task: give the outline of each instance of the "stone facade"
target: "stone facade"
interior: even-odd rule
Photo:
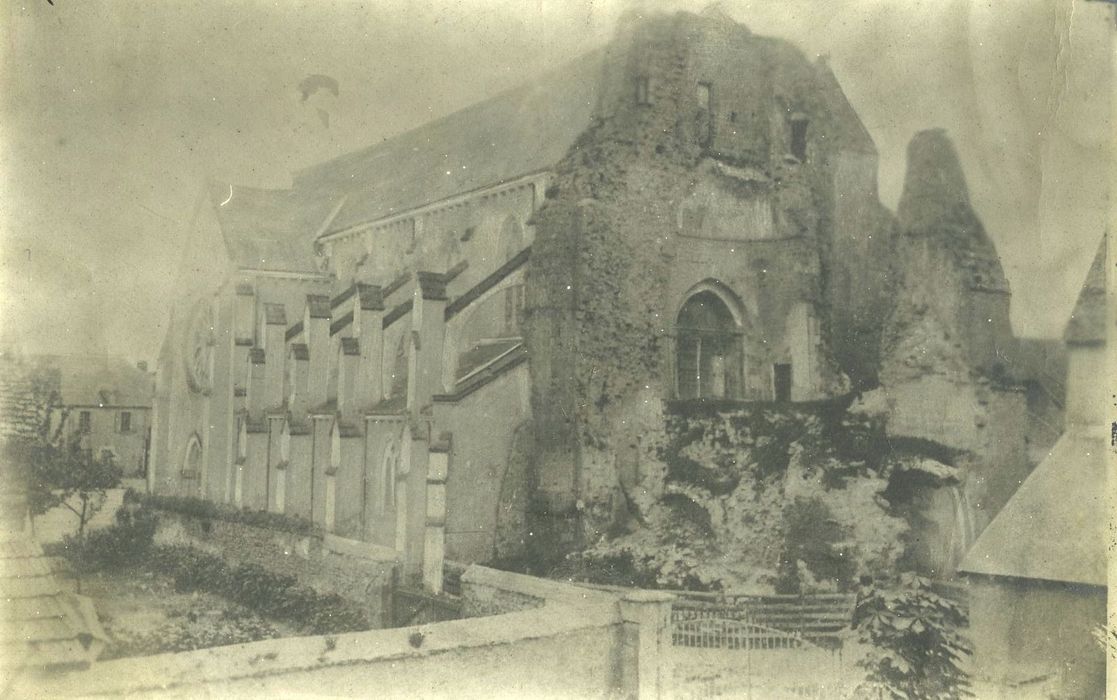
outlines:
[[[150,489],[308,517],[328,530],[397,550],[407,575],[439,587],[442,554],[462,562],[514,557],[527,549],[563,551],[607,530],[617,511],[625,451],[667,400],[808,401],[840,395],[878,381],[884,319],[890,317],[897,278],[897,222],[876,197],[876,148],[824,61],[811,62],[787,42],[758,36],[723,16],[681,14],[624,19],[612,43],[522,87],[360,152],[297,173],[290,190],[264,191],[214,183],[189,250],[160,363]],[[986,342],[985,326],[970,324],[972,343]]]

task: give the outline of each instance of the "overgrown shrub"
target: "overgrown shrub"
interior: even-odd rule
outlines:
[[[125,494],[125,501],[138,503],[150,508],[183,515],[203,520],[218,520],[292,533],[298,535],[310,535],[320,532],[320,528],[309,520],[293,516],[265,511],[257,511],[246,508],[241,509],[198,498],[149,494],[142,494],[130,489]]]
[[[156,514],[146,508],[125,507],[118,510],[115,516],[116,522],[110,527],[89,532],[83,537],[68,535],[63,538],[61,553],[78,572],[86,572],[135,565],[147,555],[151,547],[158,522]]]
[[[202,552],[187,545],[153,546],[149,560],[152,570],[172,577],[178,592],[203,591],[219,595],[272,619],[287,621],[312,634],[325,634],[368,630],[371,626],[362,608],[336,594],[320,594],[310,587],[299,585],[294,577],[271,572],[258,565],[250,563],[231,566],[218,556]]]
[[[123,630],[112,630],[113,645],[100,657],[102,661],[119,658],[148,656],[156,654],[182,652],[212,647],[246,643],[280,637],[279,633],[272,625],[244,614],[231,606],[225,609],[217,620],[203,620],[181,619],[167,623],[150,632],[136,633]]]
[[[836,521],[831,511],[820,498],[797,498],[784,510],[784,548],[780,563],[779,576],[776,582],[776,593],[795,594],[807,592],[805,588],[816,587],[820,581],[837,590],[846,590],[854,581],[858,563],[843,544],[845,534],[842,528]],[[804,586],[807,575],[813,579],[814,586]]]
[[[854,617],[854,626],[860,640],[869,650],[857,664],[867,671],[865,688],[884,692],[893,700],[952,700],[971,696],[969,678],[958,664],[973,652],[962,631],[968,626],[968,614],[961,605],[935,591],[929,579],[906,572],[892,585],[866,586],[860,595]]]

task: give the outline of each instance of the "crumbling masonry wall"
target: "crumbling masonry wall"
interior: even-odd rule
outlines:
[[[681,14],[622,24],[603,73],[597,117],[557,168],[543,205],[534,218],[537,234],[527,278],[527,340],[531,355],[537,486],[533,510],[538,529],[556,534],[549,548],[568,549],[607,530],[618,514],[617,447],[627,443],[631,420],[650,402],[673,397],[674,321],[688,291],[703,283],[718,285],[738,305],[744,332],[745,398],[772,399],[772,365],[792,359],[788,319],[797,305],[804,305],[815,329],[810,351],[812,379],[800,399],[838,394],[848,386],[845,370],[832,359],[831,338],[842,336],[847,355],[876,352],[875,338],[834,328],[827,286],[836,260],[855,268],[860,262],[833,253],[836,154],[849,151],[864,156],[846,161],[842,168],[864,171],[849,196],[876,199],[873,147],[854,114],[837,109],[829,79],[789,44],[752,35],[745,27],[724,19]],[[803,160],[790,155],[790,119],[809,118],[809,135]],[[879,214],[877,204],[843,209],[845,234]],[[853,317],[848,294],[842,301],[842,318]]]

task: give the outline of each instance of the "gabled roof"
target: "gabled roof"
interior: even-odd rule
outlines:
[[[1107,519],[1105,460],[1106,446],[1102,435],[1072,429],[1061,437],[1049,454],[1023,483],[1012,498],[982,533],[959,567],[959,571],[985,575],[1106,586],[1106,548],[1103,534]]]
[[[342,193],[328,191],[309,196],[297,190],[269,190],[238,186],[213,181],[209,183],[210,200],[225,240],[230,259],[240,268],[275,271],[313,273],[318,271],[312,241],[315,234],[323,226],[342,198]]]
[[[1106,339],[1106,280],[1107,236],[1103,235],[1094,259],[1087,275],[1076,304],[1065,330],[1064,339],[1068,344],[1085,344],[1104,343]]]
[[[829,64],[828,59],[820,56],[814,64],[820,79],[820,89],[829,107],[833,132],[832,139],[842,149],[868,154],[877,154],[876,146],[860,116],[849,101]]]
[[[559,161],[588,125],[595,107],[604,51],[597,50],[576,59],[527,84],[370,147],[295,173],[295,189],[312,200],[332,198],[343,191],[348,199],[326,232],[335,232],[462,193],[497,184],[550,167]]]
[[[154,380],[151,374],[142,371],[122,357],[112,356],[43,355],[33,357],[32,361],[43,369],[57,371],[59,378],[62,405],[105,406],[151,406],[154,390]]]

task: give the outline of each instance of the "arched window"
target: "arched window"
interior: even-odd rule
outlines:
[[[735,317],[721,297],[712,291],[701,291],[690,297],[679,311],[676,326],[677,337],[676,354],[676,387],[678,397],[683,399],[706,398],[739,398],[742,394],[742,375],[743,357],[741,347],[741,332]]]
[[[190,478],[195,478],[200,475],[202,463],[202,449],[201,442],[196,434],[191,436],[187,446],[182,467],[182,476]]]

